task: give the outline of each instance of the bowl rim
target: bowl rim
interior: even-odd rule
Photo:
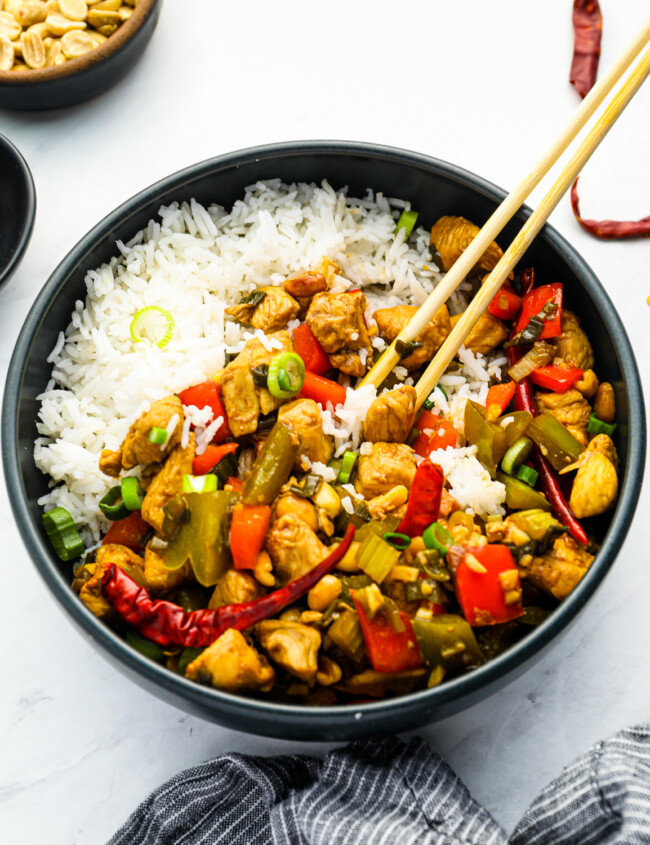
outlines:
[[[264,735],[319,740],[318,729],[336,733],[340,739],[353,726],[363,724],[365,732],[407,729],[409,716],[420,717],[427,704],[434,710],[466,699],[483,687],[490,688],[509,673],[513,679],[537,653],[541,651],[574,620],[606,576],[627,533],[635,511],[644,472],[646,441],[645,413],[641,383],[633,351],[619,315],[591,268],[561,234],[547,224],[539,234],[561,257],[580,280],[606,324],[617,353],[626,388],[629,433],[625,477],[606,537],[589,571],[567,599],[544,622],[508,650],[481,667],[434,688],[369,703],[318,707],[279,703],[244,697],[201,686],[143,657],[85,608],[64,580],[32,520],[20,470],[17,434],[18,402],[33,337],[48,310],[48,306],[73,267],[82,260],[103,233],[135,214],[162,194],[173,189],[180,194],[186,183],[258,160],[276,160],[294,155],[326,156],[339,153],[428,170],[465,185],[497,203],[505,197],[505,190],[461,167],[418,152],[371,143],[329,140],[310,140],[279,143],[241,149],[198,162],[161,179],[125,201],[96,224],[59,263],[37,297],[20,332],[8,369],[2,412],[2,455],[10,502],[19,531],[34,564],[65,611],[87,636],[95,641],[104,657],[113,661],[131,677],[154,692],[165,691],[178,707],[191,705],[194,713],[212,713],[223,724]],[[518,215],[526,218],[532,210],[524,205]],[[399,724],[391,724],[391,717],[399,717]]]
[[[0,144],[14,161],[22,178],[25,195],[25,213],[22,220],[21,232],[8,261],[4,268],[0,268],[0,289],[10,280],[21,261],[29,243],[33,230],[36,212],[36,194],[33,176],[25,159],[16,146],[4,135],[0,133]]]
[[[24,72],[6,71],[0,71],[0,87],[27,88],[75,75],[86,71],[117,53],[142,26],[161,0],[138,0],[131,14],[105,42],[93,48],[83,55],[52,67],[33,69]]]

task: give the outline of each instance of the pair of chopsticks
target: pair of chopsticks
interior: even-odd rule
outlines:
[[[650,19],[625,52],[603,78],[592,88],[554,144],[526,177],[504,200],[394,341],[363,379],[360,386],[371,384],[378,388],[401,358],[395,348],[399,341],[406,343],[416,340],[428,323],[473,268],[485,251],[520,207],[526,198],[570,144],[635,60],[643,48],[647,47],[640,61],[611,100],[533,213],[532,213],[488,277],[416,384],[416,410],[426,400],[489,304],[583,167],[650,73]]]

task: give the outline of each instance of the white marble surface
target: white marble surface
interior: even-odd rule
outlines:
[[[39,208],[33,237],[23,265],[0,295],[0,358],[3,378],[18,331],[36,293],[59,260],[96,221],[135,192],[171,172],[212,155],[260,143],[311,138],[366,140],[410,148],[457,163],[511,188],[548,145],[578,102],[567,80],[572,44],[570,0],[467,0],[463,3],[331,2],[317,6],[301,2],[166,0],[155,38],[132,75],[104,96],[73,108],[41,114],[0,114],[0,130],[19,146],[34,171]],[[4,842],[103,843],[147,792],[181,769],[227,750],[268,754],[297,750],[295,745],[228,731],[184,714],[140,690],[107,664],[68,624],[32,567],[13,522],[3,484],[0,494],[0,526],[3,548],[0,630],[3,642],[0,693],[0,837]],[[601,589],[555,650],[517,682],[472,709],[420,732],[447,760],[506,829],[511,829],[532,797],[561,767],[595,740],[649,716],[650,680],[648,673],[650,561],[643,517],[650,505],[647,483],[634,521],[617,563]],[[643,89],[585,171],[581,196],[587,217],[649,214],[650,84]],[[646,390],[650,385],[648,281],[649,241],[600,243],[580,231],[565,198],[551,220],[591,263],[619,310],[636,349]],[[646,15],[646,0],[601,0],[605,21],[602,68],[620,52]]]

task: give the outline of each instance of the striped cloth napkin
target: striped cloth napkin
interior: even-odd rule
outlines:
[[[301,755],[269,758],[227,754],[179,774],[151,794],[110,841],[110,845],[287,845],[560,845],[630,845],[650,842],[650,725],[628,729],[590,749],[562,772],[535,800],[509,838],[488,812],[475,802],[465,786],[437,753],[418,737],[405,742],[395,738],[359,741],[329,754],[324,760]]]

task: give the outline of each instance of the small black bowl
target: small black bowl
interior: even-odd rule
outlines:
[[[632,349],[618,315],[595,275],[573,248],[552,227],[545,227],[527,253],[521,266],[535,266],[538,280],[563,281],[567,304],[577,311],[596,345],[597,373],[615,386],[618,409],[617,446],[620,458],[620,493],[615,510],[590,526],[602,545],[591,567],[571,595],[539,627],[505,653],[475,671],[431,689],[370,704],[308,708],[231,695],[190,682],[142,656],[88,611],[70,589],[71,567],[56,558],[42,528],[38,498],[47,491],[47,479],[34,467],[33,452],[39,396],[50,377],[45,360],[68,321],[76,300],[85,297],[84,272],[112,258],[116,239],[128,240],[156,214],[161,205],[193,198],[204,204],[216,202],[228,208],[256,181],[278,177],[286,182],[327,180],[335,189],[348,185],[353,196],[362,196],[367,188],[412,201],[423,225],[430,225],[442,214],[461,214],[481,225],[505,196],[505,192],[475,175],[442,161],[407,151],[359,143],[314,141],[274,145],[236,152],[194,165],[161,181],[127,201],[92,229],[58,266],[39,295],[21,331],[8,372],[2,414],[2,451],[8,491],[18,528],[35,565],[60,605],[100,653],[136,682],[177,707],[235,729],[274,737],[320,741],[349,739],[377,733],[412,729],[448,716],[488,696],[530,667],[578,614],[604,578],[615,559],[632,520],[642,482],[646,443],[645,416],[640,382]],[[501,243],[509,243],[531,211],[524,208],[502,232]]]
[[[0,71],[0,108],[19,110],[36,110],[51,109],[71,105],[102,93],[123,78],[138,61],[153,34],[159,17],[162,0],[139,0],[130,17],[103,43],[80,57],[52,67],[22,71]]]
[[[15,146],[5,137],[0,134],[0,288],[7,283],[17,268],[28,245],[33,229],[36,207],[36,196],[32,174],[25,160]]]

